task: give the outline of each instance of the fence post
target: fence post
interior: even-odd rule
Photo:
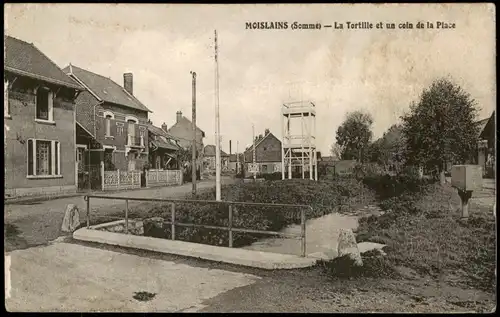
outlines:
[[[169,180],[170,170],[166,170],[166,185],[170,185]]]
[[[86,214],[87,230],[90,226],[90,198],[89,196],[85,196],[86,202]]]
[[[306,218],[305,209],[302,208],[301,211],[301,257],[305,257],[306,253]]]
[[[149,187],[148,178],[148,172],[149,174],[148,170],[145,170],[145,186],[148,187]]]
[[[125,201],[126,206],[125,213],[125,233],[128,234],[128,215],[129,211],[128,200],[127,198]]]
[[[156,169],[156,182],[159,183],[159,171],[160,170]]]
[[[117,189],[120,189],[120,180],[121,176],[120,173],[120,169],[117,169]]]
[[[232,229],[233,219],[233,209],[231,203],[229,206],[228,226],[229,230],[229,247],[232,248],[233,246],[233,234]]]
[[[175,240],[175,203],[171,203],[171,239],[174,240]]]

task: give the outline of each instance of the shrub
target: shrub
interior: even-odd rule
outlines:
[[[312,211],[306,209],[308,219],[318,217],[339,210],[340,206],[357,199],[359,194],[366,191],[362,183],[353,179],[344,179],[333,182],[320,182],[298,179],[291,180],[250,183],[242,183],[221,187],[222,200],[229,201],[284,204],[309,205],[313,208]],[[233,211],[233,227],[269,231],[279,231],[288,225],[300,222],[300,208],[287,210],[277,207],[234,206]],[[216,226],[228,226],[228,205],[205,205],[189,203],[176,205],[176,222],[191,223]],[[228,231],[221,230],[179,227],[176,231],[176,239],[193,242],[224,246],[228,245]],[[233,233],[233,246],[238,247],[250,244],[263,237],[269,237],[269,235],[241,233]],[[170,206],[157,206],[148,214],[163,217],[168,221],[170,217]],[[194,199],[201,200],[215,200],[215,189],[206,192],[198,194]],[[170,227],[166,226],[164,237],[170,238]],[[372,199],[367,191],[365,198]]]

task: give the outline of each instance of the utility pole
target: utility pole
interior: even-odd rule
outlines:
[[[192,162],[191,166],[192,172],[192,195],[195,196],[196,194],[197,171],[196,160],[197,145],[196,138],[196,72],[191,71],[192,77],[192,131],[193,135],[192,146]]]
[[[219,108],[219,78],[218,55],[217,30],[214,31],[215,37],[215,84],[216,102],[215,106],[216,118],[216,200],[219,201],[221,200],[221,169],[220,146],[220,131]]]
[[[236,173],[238,176],[239,168],[239,149],[238,151],[239,145],[239,141],[237,141],[236,156]]]
[[[255,128],[253,123],[252,125],[253,143],[253,170],[254,182],[256,179],[256,168],[255,163],[256,159],[255,144],[256,144],[255,139]]]

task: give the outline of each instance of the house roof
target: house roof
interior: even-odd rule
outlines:
[[[192,125],[192,121],[187,118],[184,116],[182,116],[173,126],[168,129],[169,133],[174,127],[176,127],[177,125],[184,124]],[[202,130],[197,126],[198,131],[201,132],[203,137],[205,137],[205,132]]]
[[[485,130],[491,130],[491,128],[495,129],[491,126],[494,125],[495,116],[495,112],[494,110],[490,117],[484,119],[477,122],[475,123],[479,126],[478,133],[478,137],[485,137]]]
[[[165,136],[163,137],[169,138],[175,140],[179,140],[178,138],[165,131],[161,128],[151,124],[149,125],[148,126],[148,130],[152,133],[156,135]]]
[[[279,141],[282,142],[277,138],[270,132],[264,136],[257,141],[255,145],[255,148],[257,148],[264,140],[270,136],[274,137],[275,138]],[[253,145],[251,145],[245,150],[244,154],[245,153],[253,149]]]
[[[31,43],[26,42],[9,36],[5,36],[5,51],[4,70],[20,75],[29,77],[50,83],[79,90],[83,90],[83,88],[68,76],[49,58],[35,46]]]
[[[124,106],[130,108],[143,111],[152,112],[134,96],[130,94],[121,86],[109,78],[103,76],[70,64],[70,65],[64,68],[64,72],[71,76],[73,76],[99,100]]]
[[[214,145],[206,145],[204,148],[204,156],[215,156],[216,154],[216,146]],[[223,157],[229,156],[228,154],[221,150],[220,151],[221,156],[225,156]]]
[[[176,151],[180,149],[180,147],[171,143],[166,142],[160,139],[156,140],[152,140],[151,143],[155,146],[160,148],[172,150]]]

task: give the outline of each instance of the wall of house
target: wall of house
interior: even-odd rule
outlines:
[[[187,148],[191,146],[192,135],[192,125],[185,121],[180,121],[169,129],[169,133],[174,136],[180,139],[179,143],[183,148]],[[196,140],[198,153],[202,152],[204,146],[203,143],[203,136],[202,132],[198,129],[196,133]]]
[[[16,196],[76,190],[76,159],[74,105],[72,98],[73,91],[62,88],[53,103],[53,124],[35,122],[36,109],[34,89],[39,83],[29,80],[25,80],[18,78],[12,91],[9,91],[9,98],[11,118],[5,118],[4,130],[5,134],[5,150],[4,154],[6,195]],[[27,155],[28,138],[60,141],[60,160],[61,176],[49,178],[28,178]],[[52,89],[57,90],[58,86]]]
[[[76,105],[77,105],[76,110],[76,118],[77,122],[81,124],[86,130],[93,134],[94,134],[95,130],[94,112],[94,108],[98,101],[90,92],[86,91],[82,91],[78,96],[75,101]]]
[[[255,150],[256,162],[281,162],[281,142],[277,138],[271,135],[265,139],[257,146]],[[245,153],[245,162],[253,162],[253,152],[251,149]]]

